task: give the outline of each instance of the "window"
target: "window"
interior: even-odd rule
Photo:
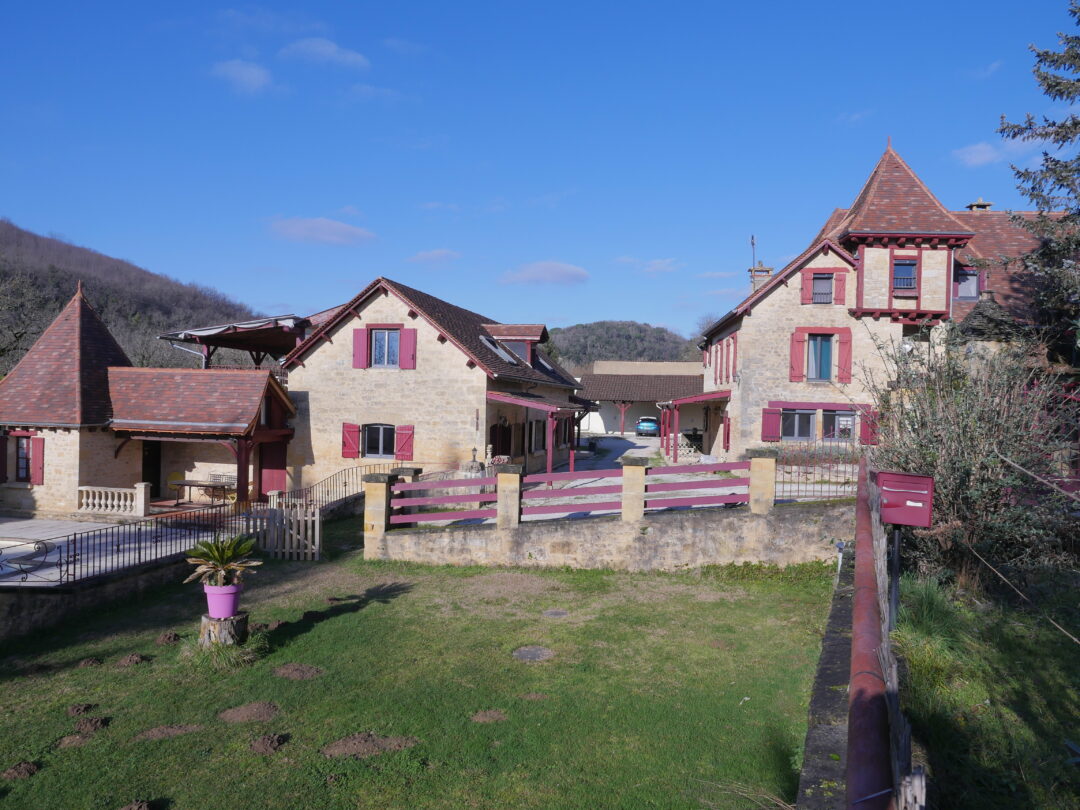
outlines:
[[[967,268],[962,268],[955,273],[954,282],[954,298],[958,300],[977,300],[979,293],[979,271]]]
[[[383,329],[371,329],[371,367],[397,368],[399,364],[399,356],[400,334],[399,330]]]
[[[825,410],[823,414],[823,438],[827,440],[846,441],[852,441],[854,436],[855,418],[854,412],[834,411]]]
[[[374,457],[395,458],[395,429],[394,425],[377,424],[363,425],[363,457]]]
[[[807,380],[826,381],[831,379],[832,359],[832,335],[808,335],[808,361]]]
[[[546,426],[544,420],[534,420],[529,423],[530,430],[529,443],[530,452],[539,452],[546,449]]]
[[[32,446],[30,437],[18,437],[16,440],[16,481],[21,482],[30,482],[31,478],[31,450]]]
[[[831,304],[833,301],[833,275],[814,273],[812,283],[812,302],[815,304]]]
[[[810,410],[796,410],[784,409],[781,415],[781,437],[785,440],[811,440],[815,437],[814,426],[816,411]]]
[[[893,266],[893,288],[895,292],[912,293],[916,292],[916,260],[895,260]]]
[[[527,363],[530,361],[530,347],[528,342],[524,341],[507,341],[503,340],[503,345],[512,352],[519,358]]]

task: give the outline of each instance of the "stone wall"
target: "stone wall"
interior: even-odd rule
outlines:
[[[132,601],[165,585],[180,583],[192,568],[182,555],[171,559],[159,560],[110,574],[59,587],[0,587],[0,643],[56,626],[67,618],[111,603]]]
[[[79,485],[90,486],[130,488],[142,481],[142,442],[137,440],[128,442],[116,453],[121,441],[110,429],[84,429],[81,433],[79,453]]]
[[[223,445],[213,442],[171,442],[162,442],[162,476],[161,491],[163,497],[175,497],[175,491],[168,488],[168,479],[171,474],[181,475],[183,479],[190,480],[209,481],[209,474],[217,474],[235,476],[237,471],[236,459],[233,453]],[[185,490],[184,497],[209,503],[211,499],[209,495],[203,493],[197,488]],[[252,460],[249,466],[249,482],[257,488],[258,482],[255,473],[258,448],[252,454]],[[219,492],[215,497],[221,498]]]
[[[850,540],[854,531],[854,507],[852,503],[781,504],[766,514],[752,514],[746,509],[700,509],[649,514],[637,522],[623,522],[617,517],[529,521],[505,530],[488,524],[388,531],[383,542],[365,549],[365,557],[436,564],[471,565],[508,565],[530,567],[562,567],[643,571],[652,570],[669,571],[731,563],[765,563],[783,565],[835,558],[835,540]]]
[[[80,434],[86,430],[59,428],[30,428],[37,431],[38,436],[44,438],[44,461],[43,484],[37,485],[16,481],[16,442],[14,437],[9,438],[7,444],[7,460],[8,482],[0,485],[0,509],[23,514],[42,512],[65,514],[76,510],[80,471]]]

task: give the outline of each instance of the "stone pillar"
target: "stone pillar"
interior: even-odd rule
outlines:
[[[421,467],[406,466],[391,468],[390,473],[399,477],[402,482],[414,483],[419,481],[422,471]],[[419,507],[413,506],[401,507],[402,514],[414,514],[418,512]],[[417,492],[407,492],[406,494],[410,497],[416,496]],[[414,524],[397,524],[400,525],[416,525]]]
[[[623,468],[622,483],[622,501],[621,518],[623,522],[636,522],[644,518],[645,506],[645,497],[646,475],[649,459],[642,457],[624,457],[620,460]]]
[[[521,495],[522,465],[494,465],[497,480],[496,525],[499,529],[517,527],[521,521]]]
[[[364,539],[364,559],[383,559],[387,553],[385,536],[390,527],[392,485],[398,480],[396,475],[384,473],[370,473],[363,476],[365,498],[363,527]]]
[[[749,501],[750,511],[755,514],[765,514],[772,510],[775,500],[776,460],[772,458],[751,458],[750,463]]]
[[[135,483],[135,515],[143,517],[150,515],[151,488],[151,484],[147,482]]]

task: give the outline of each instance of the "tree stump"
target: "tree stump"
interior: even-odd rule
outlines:
[[[202,647],[209,647],[214,644],[233,645],[243,644],[248,639],[248,613],[241,613],[236,616],[223,619],[212,618],[207,615],[202,615],[198,643]]]

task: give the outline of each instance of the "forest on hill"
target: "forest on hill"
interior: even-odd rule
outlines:
[[[156,338],[159,334],[184,327],[201,326],[253,318],[257,315],[247,307],[210,288],[194,284],[186,284],[99,252],[25,230],[6,219],[0,219],[0,375],[7,373],[74,294],[78,280],[83,282],[85,295],[136,366],[196,366],[198,358],[172,348],[169,344]],[[239,355],[223,362],[244,362]]]
[[[550,344],[554,346],[559,360],[571,371],[580,370],[597,360],[654,361],[689,361],[700,360],[700,351],[696,346],[698,338],[688,340],[669,329],[633,321],[600,321],[549,330]]]

